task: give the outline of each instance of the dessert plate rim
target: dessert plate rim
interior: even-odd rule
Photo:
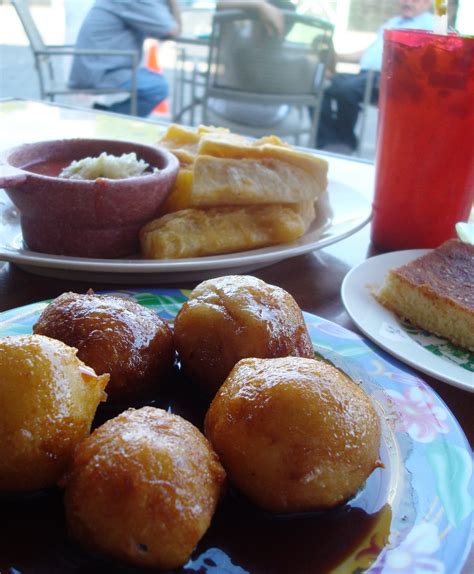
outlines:
[[[392,355],[409,365],[435,378],[462,389],[474,392],[474,373],[466,368],[460,366],[445,355],[437,356],[422,344],[423,334],[419,338],[409,332],[401,320],[392,312],[382,306],[375,298],[373,294],[381,287],[387,272],[391,269],[407,263],[431,250],[427,249],[413,249],[409,250],[391,252],[374,256],[355,267],[345,276],[341,288],[341,296],[345,309],[361,331],[376,344]],[[431,335],[426,338],[426,344],[432,344],[438,349],[447,347],[444,339]]]

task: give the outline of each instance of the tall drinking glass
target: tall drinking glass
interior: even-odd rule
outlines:
[[[435,247],[455,235],[455,222],[468,220],[474,198],[474,39],[455,35],[439,35],[417,30],[384,30],[384,51],[380,90],[380,106],[375,193],[373,205],[372,242],[383,250]]]

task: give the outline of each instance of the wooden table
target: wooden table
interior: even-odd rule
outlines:
[[[351,320],[345,311],[340,298],[341,282],[348,271],[376,252],[370,245],[369,230],[367,226],[350,237],[325,249],[289,259],[253,272],[255,276],[288,290],[304,310],[328,319],[342,326],[357,332],[358,328]],[[127,118],[57,107],[33,102],[12,101],[0,103],[1,149],[20,142],[82,135],[99,137],[106,135],[155,142],[163,128],[158,124]],[[10,264],[6,264],[0,271],[0,311],[6,310],[33,302],[54,297],[66,291],[84,292],[91,286],[98,290],[118,286],[105,283],[92,285],[87,282],[54,279],[29,274]],[[420,373],[420,377],[438,393],[458,420],[472,446],[474,442],[474,395]],[[337,170],[339,176],[369,197],[372,191],[374,165],[336,157],[327,156],[330,162],[330,170]],[[463,569],[465,573],[474,571],[474,559],[471,552],[470,559]],[[177,287],[191,288],[196,284],[183,280]],[[34,125],[30,123],[35,116]]]

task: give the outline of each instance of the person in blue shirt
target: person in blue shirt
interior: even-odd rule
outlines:
[[[330,86],[325,91],[322,104],[317,139],[315,147],[341,153],[352,153],[357,147],[357,138],[354,131],[364,94],[367,78],[368,70],[374,70],[375,74],[373,91],[371,96],[374,103],[378,100],[378,85],[382,63],[383,41],[383,29],[412,29],[433,30],[434,17],[430,11],[432,4],[432,0],[399,0],[400,14],[390,19],[382,25],[377,34],[375,41],[364,51],[337,56],[337,60],[360,64],[360,72],[356,74],[337,73],[332,77]]]
[[[143,52],[143,43],[146,37],[161,39],[172,38],[180,33],[181,21],[180,13],[176,0],[96,0],[81,26],[76,43],[76,48],[130,50],[135,51],[140,63]],[[70,87],[85,88],[120,88],[131,89],[131,75],[130,58],[123,56],[98,56],[76,55],[73,60],[69,81]],[[162,74],[147,69],[140,66],[137,71],[137,114],[142,117],[149,115],[156,106],[168,96],[167,82]],[[131,114],[130,98],[107,106],[96,106],[113,112]]]

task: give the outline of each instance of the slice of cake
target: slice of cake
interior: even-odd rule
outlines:
[[[389,271],[384,284],[376,297],[379,302],[402,318],[408,320],[414,325],[449,340],[458,345],[474,351],[474,246],[454,239],[446,242],[439,247],[401,267]]]

